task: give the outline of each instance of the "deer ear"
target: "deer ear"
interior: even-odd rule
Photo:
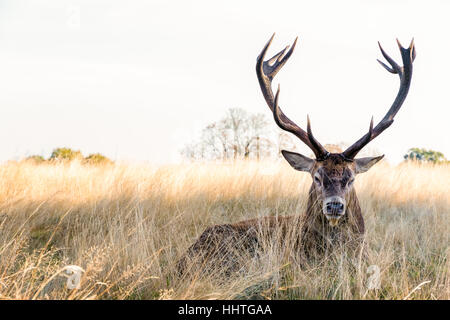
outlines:
[[[370,168],[384,157],[384,155],[380,155],[382,156],[374,157],[367,157],[356,159],[355,158],[356,170],[356,174],[362,173],[368,171]]]
[[[280,151],[284,157],[293,168],[297,170],[302,171],[310,172],[314,165],[315,160],[312,159],[300,154],[284,150]]]

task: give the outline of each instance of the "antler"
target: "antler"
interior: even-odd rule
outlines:
[[[413,64],[416,54],[414,43],[414,38],[411,42],[409,48],[403,48],[397,38],[397,43],[400,50],[403,62],[403,67],[400,67],[392,58],[388,56],[379,43],[378,44],[382,54],[387,61],[392,66],[390,67],[378,59],[377,60],[385,69],[391,73],[400,75],[400,87],[396,98],[393,104],[381,121],[373,129],[373,116],[370,125],[369,132],[348,148],[343,153],[344,156],[349,159],[353,159],[360,150],[372,140],[380,134],[393,123],[395,115],[396,115],[403,103],[408,93],[411,81],[413,68]]]
[[[280,91],[279,85],[275,98],[273,94],[271,85],[274,77],[287,61],[291,55],[295,47],[298,38],[297,37],[289,50],[289,46],[288,46],[268,60],[264,61],[265,55],[276,33],[274,33],[263,49],[261,53],[257,58],[256,71],[260,86],[264,97],[269,107],[273,113],[275,121],[280,128],[294,134],[310,148],[314,153],[317,160],[324,159],[329,154],[325,149],[314,137],[311,130],[310,122],[308,116],[307,133],[287,117],[278,106],[278,99]]]

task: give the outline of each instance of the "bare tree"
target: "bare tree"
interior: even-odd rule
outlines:
[[[292,135],[286,132],[279,129],[277,129],[277,148],[276,152],[278,157],[281,157],[281,150],[286,149],[294,150],[296,149],[294,140],[292,137]]]
[[[258,159],[271,156],[275,153],[273,141],[269,127],[269,123],[263,114],[249,114],[245,110],[237,108],[231,108],[227,112],[225,117],[218,121],[210,124],[203,129],[199,141],[186,145],[181,151],[182,155],[186,158],[194,160],[207,159],[205,160],[228,159]]]

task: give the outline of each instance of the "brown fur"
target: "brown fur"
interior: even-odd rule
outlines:
[[[285,237],[297,242],[294,246],[302,256],[309,258],[313,256],[322,255],[334,246],[343,244],[352,245],[359,243],[364,233],[364,222],[354,187],[342,187],[343,181],[348,180],[349,176],[353,176],[354,168],[354,163],[346,161],[338,154],[331,154],[327,160],[316,162],[312,174],[320,171],[324,178],[330,180],[330,186],[320,188],[313,182],[309,191],[306,213],[300,216],[275,216],[253,219],[239,222],[232,224],[216,225],[206,229],[178,263],[178,269],[182,274],[191,259],[206,264],[208,260],[219,264],[223,269],[224,265],[234,270],[238,267],[238,258],[243,249],[252,255],[259,246],[262,236],[272,236],[276,230],[283,235],[290,231],[297,234],[293,237]],[[335,227],[330,226],[322,211],[322,197],[330,192],[334,194],[341,194],[347,202],[346,212]]]

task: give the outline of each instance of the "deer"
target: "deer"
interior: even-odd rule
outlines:
[[[400,86],[395,100],[385,115],[375,127],[371,118],[368,132],[342,152],[328,152],[313,135],[308,115],[306,132],[285,115],[278,104],[280,92],[280,84],[274,96],[272,89],[272,81],[291,56],[297,43],[298,37],[289,45],[269,59],[264,61],[267,52],[274,38],[274,33],[257,58],[256,73],[263,96],[272,113],[275,123],[282,129],[294,135],[310,148],[314,155],[314,159],[301,154],[285,150],[281,151],[282,155],[292,168],[298,171],[309,173],[313,181],[309,189],[306,210],[303,215],[271,216],[242,221],[236,223],[211,226],[207,228],[187,251],[177,264],[179,272],[183,273],[189,259],[220,259],[222,263],[233,265],[238,253],[245,249],[252,253],[261,241],[261,225],[269,234],[280,229],[282,234],[288,232],[289,228],[298,234],[296,246],[306,259],[314,256],[321,255],[339,245],[358,247],[363,240],[365,229],[364,221],[359,202],[354,186],[355,177],[359,174],[366,172],[385,156],[356,158],[357,154],[371,141],[391,126],[409,91],[416,52],[413,38],[408,48],[404,48],[397,39],[397,43],[401,54],[403,67],[396,63],[384,50],[378,41],[378,45],[382,55],[390,65],[376,59],[388,72],[399,75]]]

